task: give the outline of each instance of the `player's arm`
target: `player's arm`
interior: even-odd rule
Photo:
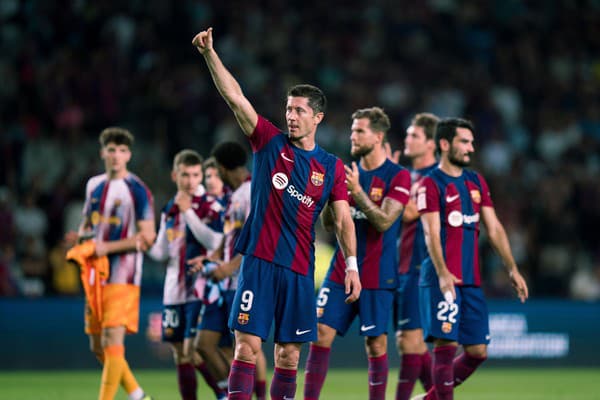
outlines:
[[[356,236],[354,223],[351,216],[350,207],[346,200],[339,200],[329,203],[334,217],[334,228],[337,240],[344,255],[346,262],[345,293],[349,295],[346,299],[346,303],[351,303],[357,300],[360,295],[361,287],[356,256]]]
[[[388,197],[384,198],[380,207],[372,201],[364,191],[359,182],[359,172],[356,162],[352,162],[352,167],[344,166],[346,175],[347,186],[349,191],[355,202],[376,230],[380,232],[386,231],[396,220],[400,215],[404,207],[403,204],[396,200]]]
[[[402,215],[402,221],[406,223],[408,223],[412,222],[416,220],[420,217],[420,214],[416,205],[415,203],[411,198],[407,204],[404,209],[404,213]]]
[[[155,225],[154,220],[139,220],[137,224],[138,233],[130,237],[113,241],[100,242],[96,242],[96,255],[101,256],[109,254],[129,252],[132,251],[145,251],[152,246],[156,238]]]
[[[519,271],[511,251],[508,237],[504,228],[499,220],[493,207],[483,206],[481,209],[482,222],[484,223],[490,242],[492,246],[501,258],[510,278],[512,285],[522,303],[528,298],[528,288],[526,283]]]
[[[440,215],[438,211],[424,213],[420,216],[423,227],[426,245],[431,258],[439,280],[440,291],[446,296],[448,292],[452,295],[452,299],[447,299],[447,301],[456,299],[456,294],[454,284],[461,281],[448,270],[443,254],[440,234],[441,230]]]
[[[233,112],[242,130],[246,136],[251,136],[254,131],[258,121],[258,116],[254,108],[244,95],[239,84],[229,71],[225,67],[213,47],[212,27],[197,34],[192,41],[193,44],[203,56],[207,65],[215,85],[221,95]]]
[[[212,229],[202,221],[192,206],[192,197],[187,193],[179,191],[175,197],[175,202],[179,208],[187,227],[189,228],[196,240],[202,244],[207,250],[213,250],[217,249],[223,239],[223,233],[217,231]]]
[[[328,232],[333,232],[334,230],[334,224],[335,224],[333,211],[329,204],[327,204],[321,214],[321,220],[323,228]]]
[[[168,251],[168,241],[166,231],[166,217],[164,213],[161,214],[161,220],[158,233],[156,239],[150,249],[146,253],[149,257],[156,261],[163,262],[167,260],[169,256]]]

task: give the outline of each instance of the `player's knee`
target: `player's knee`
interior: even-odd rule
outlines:
[[[250,343],[244,342],[238,342],[235,347],[235,359],[246,362],[254,364],[256,363],[256,357],[257,353],[253,348]]]
[[[482,362],[487,359],[488,356],[487,351],[487,346],[483,345],[479,345],[477,346],[470,346],[467,348],[465,348],[465,350],[469,356],[482,360],[479,362]]]
[[[366,352],[369,357],[378,357],[386,353],[387,349],[387,335],[381,335],[377,337],[367,337],[365,342],[366,348]]]
[[[276,350],[275,359],[275,363],[277,367],[287,369],[297,369],[299,361],[300,354],[299,349],[293,346],[289,345],[285,346],[279,346]]]

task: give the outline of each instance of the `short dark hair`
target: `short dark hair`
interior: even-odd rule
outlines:
[[[468,120],[460,118],[444,118],[438,122],[436,130],[436,144],[437,152],[440,153],[440,141],[444,139],[451,143],[457,132],[456,133],[457,128],[465,128],[469,129],[474,134],[474,126],[472,122]]]
[[[190,149],[184,149],[177,153],[174,158],[173,163],[173,169],[176,169],[181,163],[185,166],[189,166],[202,165],[203,159],[201,155],[195,151]]]
[[[327,100],[325,95],[322,90],[315,86],[308,84],[300,84],[292,87],[288,90],[287,95],[289,97],[304,97],[308,99],[308,104],[313,110],[315,114],[321,112],[325,113],[327,106]]]
[[[437,116],[431,113],[418,113],[412,118],[411,125],[424,128],[423,129],[427,140],[435,140],[436,128],[440,120]]]
[[[211,154],[220,165],[227,170],[233,170],[246,164],[247,158],[247,154],[245,149],[239,142],[227,141],[217,144],[212,150]]]
[[[129,130],[123,128],[117,127],[108,127],[101,131],[99,138],[99,142],[102,147],[106,147],[109,143],[113,143],[117,145],[127,145],[130,149],[134,142],[134,137]]]
[[[382,108],[378,107],[373,107],[369,108],[365,108],[356,110],[352,115],[352,119],[358,119],[367,118],[369,122],[370,129],[377,132],[383,132],[384,134],[388,132],[391,126],[391,124],[388,116]]]

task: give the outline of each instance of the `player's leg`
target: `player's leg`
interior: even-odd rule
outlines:
[[[461,287],[462,306],[462,315],[460,325],[460,334],[459,341],[463,346],[465,351],[454,360],[454,381],[456,387],[467,379],[487,358],[487,345],[490,339],[489,330],[489,317],[486,302],[481,288],[471,287]]]
[[[230,366],[219,347],[222,336],[221,332],[205,329],[199,329],[196,337],[195,346],[203,362],[196,366],[217,396],[220,396],[226,392],[227,388],[227,383]],[[207,320],[203,317],[203,321]]]
[[[192,364],[192,358],[187,349],[191,346],[189,338],[185,338],[183,342],[174,342],[170,343],[172,349],[177,372],[178,387],[182,400],[196,400],[197,396],[197,381],[194,367]]]
[[[318,322],[317,327],[318,331],[317,340],[310,344],[309,351],[305,366],[304,400],[309,400],[318,399],[325,381],[328,369],[332,344],[338,331],[342,336],[346,333],[352,321],[357,314],[357,309],[352,305],[345,304],[345,288],[341,285],[326,280],[320,289],[316,301]]]
[[[454,303],[447,303],[438,286],[420,287],[420,299],[421,317],[425,338],[434,341],[432,368],[433,387],[428,391],[427,399],[449,400],[453,398],[454,375],[453,370],[453,359],[458,345],[461,310],[461,297],[460,288],[456,288],[457,297]]]
[[[279,286],[274,278],[276,267],[265,261],[252,256],[244,256],[241,264],[237,289],[233,301],[228,326],[235,331],[235,344],[234,359],[232,363],[228,381],[229,395],[230,400],[240,399],[249,400],[252,395],[255,378],[256,366],[258,355],[262,350],[262,340],[266,340],[273,320],[276,301],[274,297],[276,291],[272,289]]]
[[[365,337],[365,348],[368,360],[368,391],[370,400],[381,400],[385,399],[389,366],[387,352],[387,331],[390,317],[392,313],[395,290],[375,289],[363,289],[358,304],[360,323],[359,334]]]
[[[266,358],[261,345],[261,350],[257,356],[255,380],[254,390],[255,394],[257,400],[266,400],[266,387],[267,369],[267,365]]]
[[[419,308],[418,274],[405,274],[400,277],[400,284],[395,294],[394,309],[394,319],[396,330],[396,344],[400,357],[400,365],[395,400],[408,400],[414,388],[415,383],[418,378],[427,392],[432,387],[431,368],[431,357],[427,346],[424,341]]]
[[[300,351],[302,343],[314,341],[318,339],[314,281],[311,277],[299,274],[287,268],[274,265],[272,267],[276,276],[276,287],[281,288],[277,293],[274,317],[275,367],[272,382],[270,388],[271,399],[279,400],[283,399],[294,398],[296,390],[296,382]]]

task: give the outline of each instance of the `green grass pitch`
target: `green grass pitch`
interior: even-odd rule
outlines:
[[[524,369],[484,368],[478,371],[463,385],[455,391],[455,399],[466,400],[569,400],[584,399],[589,400],[600,399],[600,368],[576,369],[560,369],[554,368]],[[0,399],[39,400],[75,400],[96,398],[101,371],[89,371],[38,371],[0,372]],[[328,374],[321,398],[325,400],[367,400],[367,369],[361,370],[331,369]],[[175,372],[171,370],[139,370],[134,372],[144,389],[157,400],[179,400]],[[388,384],[387,399],[394,399],[397,369],[393,369],[390,373]],[[203,381],[199,379],[198,399],[214,399],[213,395]],[[299,372],[297,399],[302,399],[303,374]],[[117,400],[127,400],[122,389],[117,396]],[[419,386],[415,394],[421,391]]]

